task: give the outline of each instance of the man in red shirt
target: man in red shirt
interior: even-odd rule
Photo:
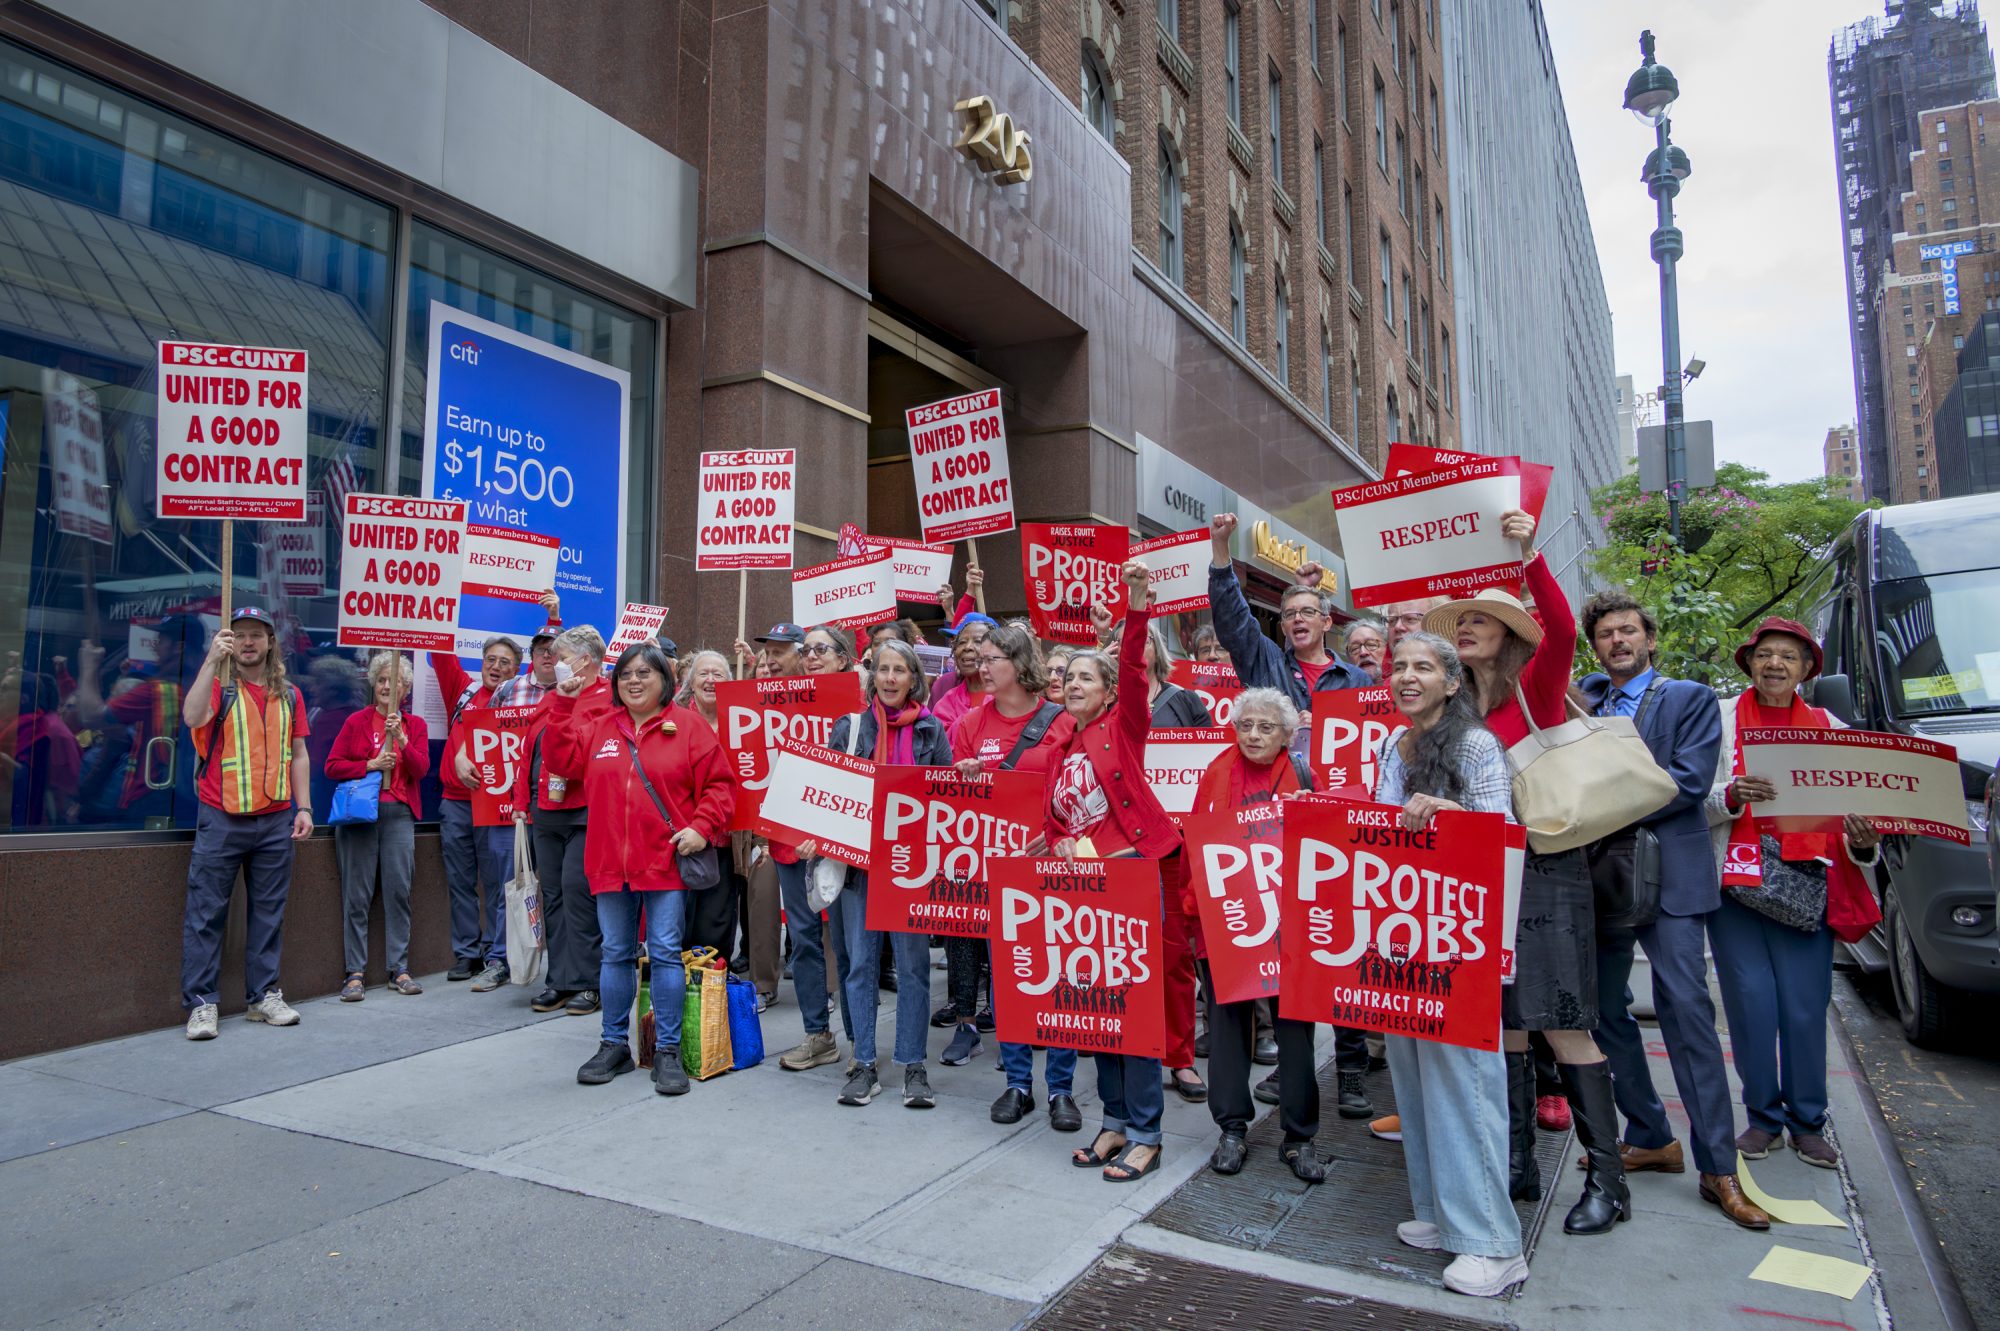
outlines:
[[[302,695],[287,681],[277,642],[275,619],[263,608],[237,608],[228,627],[218,631],[181,708],[199,758],[197,788],[199,806],[184,920],[182,982],[189,1040],[207,1040],[217,1036],[222,933],[238,872],[246,882],[245,982],[249,1021],[289,1027],[300,1020],[277,987],[283,917],[292,876],[295,843],[312,835],[307,720]],[[218,673],[225,660],[234,666],[226,685]]]

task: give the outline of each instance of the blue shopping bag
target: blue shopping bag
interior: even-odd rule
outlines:
[[[756,991],[753,983],[731,974],[727,981],[728,1018],[735,1070],[743,1070],[756,1066],[765,1058],[760,1018],[756,1008]]]
[[[335,787],[329,811],[328,825],[336,827],[377,822],[383,775],[380,771],[370,771],[363,777],[342,782]]]

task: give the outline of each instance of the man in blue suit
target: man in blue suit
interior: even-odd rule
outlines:
[[[1746,1229],[1768,1230],[1770,1218],[1744,1195],[1737,1176],[1732,1103],[1708,983],[1706,943],[1710,917],[1720,906],[1720,886],[1704,810],[1721,744],[1720,708],[1709,686],[1664,677],[1652,666],[1658,628],[1650,612],[1622,588],[1595,593],[1582,608],[1581,627],[1605,673],[1588,675],[1579,684],[1594,714],[1631,716],[1656,761],[1680,787],[1673,800],[1641,824],[1658,838],[1660,849],[1660,910],[1656,922],[1635,931],[1599,930],[1597,945],[1600,1019],[1594,1036],[1610,1062],[1618,1107],[1628,1120],[1620,1152],[1627,1172],[1684,1173],[1684,1156],[1652,1081],[1641,1031],[1627,1008],[1634,944],[1642,946],[1652,967],[1654,1007],[1689,1124],[1701,1195]]]

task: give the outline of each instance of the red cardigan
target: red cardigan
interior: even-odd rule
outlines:
[[[451,724],[457,703],[468,685],[477,683],[477,688],[466,705],[468,709],[488,706],[494,691],[479,678],[469,675],[455,654],[446,652],[433,652],[428,655],[440,691],[448,729],[439,769],[442,799],[469,802],[472,793],[456,778],[455,758],[463,743],[463,726]]]
[[[517,810],[573,810],[587,808],[584,782],[571,782],[562,801],[551,802],[547,797],[547,778],[551,775],[545,741],[550,731],[554,703],[560,695],[551,688],[537,704],[525,738],[522,761],[517,765],[513,795],[513,807]],[[579,696],[573,714],[608,711],[616,706],[607,678],[590,683]],[[529,781],[538,747],[542,748],[542,782],[533,804],[529,803]]]
[[[575,698],[556,695],[544,739],[543,771],[582,782],[591,815],[585,850],[585,874],[594,894],[628,887],[637,891],[682,890],[669,829],[636,773],[625,744],[634,743],[652,785],[681,827],[692,827],[714,846],[725,838],[736,795],[724,752],[712,729],[691,709],[671,704],[634,731],[628,712],[621,705],[593,711],[580,708]]]
[[[1107,799],[1108,815],[1089,835],[1101,856],[1133,848],[1144,858],[1161,859],[1179,850],[1181,834],[1148,785],[1144,757],[1145,742],[1151,723],[1151,705],[1143,650],[1120,653],[1117,700],[1110,711],[1076,730],[1050,760],[1045,797],[1045,832],[1050,845],[1071,834],[1058,820],[1053,800],[1065,761],[1078,751],[1086,754]],[[1123,642],[1144,645],[1151,611],[1147,607],[1133,607],[1127,614]]]
[[[367,774],[366,763],[380,753],[385,731],[385,717],[373,705],[349,716],[335,737],[324,764],[327,777],[337,782],[359,779]],[[421,818],[419,783],[430,767],[427,727],[421,716],[405,711],[402,715],[406,738],[399,763],[384,775],[382,798],[403,803],[410,808],[413,818]]]
[[[1534,721],[1545,729],[1562,723],[1567,717],[1565,698],[1570,684],[1578,625],[1562,588],[1548,566],[1547,559],[1538,552],[1526,565],[1524,583],[1545,633],[1522,673],[1519,687],[1533,709]],[[1487,726],[1506,749],[1528,737],[1529,731],[1518,701],[1510,696],[1484,718]]]

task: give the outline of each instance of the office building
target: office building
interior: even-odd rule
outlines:
[[[1875,498],[1890,499],[1898,469],[1892,461],[1891,414],[1908,412],[1906,375],[1886,373],[1880,349],[1890,342],[1880,324],[1902,322],[1897,288],[1885,287],[1895,235],[1902,230],[1901,202],[1912,187],[1911,154],[1921,149],[1923,118],[1929,108],[1955,106],[1996,97],[1993,59],[1976,0],[1885,0],[1885,13],[1836,31],[1829,46],[1828,69],[1837,165],[1857,416],[1868,492]]]
[[[1832,427],[1827,431],[1823,444],[1823,474],[1837,483],[1832,488],[1833,494],[1859,502],[1865,501],[1866,496],[1861,475],[1861,462],[1857,429],[1852,424]]]
[[[1956,359],[1954,380],[1932,415],[1936,483],[1932,497],[1943,498],[2000,491],[2000,312],[1981,315],[1971,326]]]

